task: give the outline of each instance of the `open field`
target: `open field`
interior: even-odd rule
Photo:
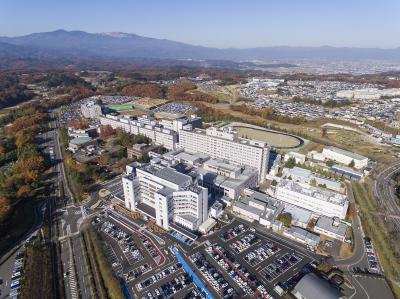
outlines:
[[[199,85],[197,89],[202,92],[209,94],[218,98],[220,101],[229,103],[230,104],[236,103],[239,97],[239,93],[238,91],[240,86],[239,84],[236,84],[232,85],[227,85],[223,86],[215,85]]]
[[[276,132],[267,130],[260,127],[258,129],[254,128],[246,127],[245,124],[241,125],[232,125],[238,132],[241,137],[262,141],[274,147],[281,148],[294,148],[300,146],[303,142],[298,138],[280,133],[281,132]]]

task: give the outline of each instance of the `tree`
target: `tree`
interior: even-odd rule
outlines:
[[[277,185],[277,181],[275,180],[274,179],[271,183],[272,186],[276,186]]]
[[[115,130],[109,125],[104,126],[100,127],[100,135],[99,133],[100,138],[106,138],[111,136],[115,134]]]
[[[150,160],[150,158],[148,154],[146,153],[142,155],[142,157],[137,160],[138,162],[143,163],[148,163]]]
[[[8,198],[2,195],[0,195],[0,221],[4,220],[8,214],[11,210],[11,206],[10,202]]]
[[[292,157],[288,159],[285,164],[285,167],[290,168],[292,168],[296,166],[296,162],[295,158]]]
[[[332,167],[335,163],[334,161],[330,160],[329,159],[326,163],[326,164],[328,167]]]
[[[291,225],[292,219],[292,215],[290,213],[284,212],[279,215],[277,219],[283,223],[286,227],[290,227]]]
[[[321,137],[326,137],[327,135],[327,131],[326,127],[323,127],[321,130]]]
[[[353,159],[349,164],[348,166],[352,168],[355,166],[355,162]]]
[[[310,185],[314,187],[318,186],[317,185],[316,179],[312,179],[310,182]]]

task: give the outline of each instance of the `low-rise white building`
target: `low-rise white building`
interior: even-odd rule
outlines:
[[[358,154],[335,147],[331,146],[330,147],[324,148],[322,152],[326,159],[332,160],[337,162],[348,166],[353,160],[354,162],[354,168],[357,169],[361,169],[368,166],[369,159],[368,158]]]
[[[297,206],[289,204],[285,204],[285,206],[282,212],[285,213],[289,213],[292,217],[292,219],[291,224],[299,227],[306,228],[310,222],[312,218],[313,213],[309,210],[307,210]]]
[[[238,200],[233,203],[232,208],[233,212],[238,216],[246,219],[252,221],[256,221],[265,226],[271,227],[275,219],[278,206],[277,200],[263,193],[254,190],[246,189],[243,196]]]
[[[224,205],[220,202],[217,201],[210,207],[209,214],[210,217],[217,218],[223,213]]]
[[[348,230],[348,225],[344,223],[341,222],[340,219],[336,218],[330,218],[325,216],[321,216],[317,221],[314,227],[314,231],[316,232],[327,236],[341,241],[344,242],[346,238],[347,228]]]
[[[310,246],[315,247],[319,244],[320,240],[320,236],[319,235],[306,230],[306,229],[299,227],[291,227],[289,228],[283,232],[284,235],[293,239],[301,243],[306,244]]]
[[[348,208],[349,202],[346,196],[341,194],[329,191],[324,189],[313,187],[307,184],[296,182],[292,180],[282,179],[275,188],[275,196],[278,200],[307,209],[319,215],[324,215],[330,217],[338,217],[341,219],[345,218]]]
[[[286,154],[285,153],[284,160],[285,162],[292,158],[295,159],[296,163],[303,164],[305,163],[306,157],[305,155],[295,152],[292,151]]]
[[[319,177],[312,174],[310,170],[298,167],[292,168],[284,168],[282,172],[284,178],[290,178],[295,181],[300,183],[311,184],[315,183],[315,186],[324,187],[328,189],[332,190],[336,192],[343,192],[344,188],[340,182],[324,178]]]

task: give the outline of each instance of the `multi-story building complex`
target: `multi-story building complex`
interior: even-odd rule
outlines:
[[[183,172],[197,178],[197,179],[201,185],[208,188],[209,192],[215,199],[226,198],[233,200],[237,199],[245,188],[255,188],[258,184],[258,174],[257,169],[246,165],[239,166],[220,159],[210,159],[210,156],[199,153],[190,154],[181,150],[172,151],[165,154],[161,157],[164,160],[171,166],[179,169]]]
[[[178,142],[178,133],[170,129],[163,128],[157,121],[152,119],[148,117],[142,117],[135,120],[130,119],[112,115],[99,116],[100,124],[103,125],[110,125],[113,129],[119,128],[130,134],[143,135],[151,139],[155,145],[161,145],[170,150],[175,149]]]
[[[354,168],[359,169],[361,169],[367,167],[369,162],[368,158],[361,155],[338,148],[331,146],[323,149],[322,153],[326,159],[332,160],[345,165],[348,165],[354,161]]]
[[[153,162],[149,164],[145,164],[138,167],[134,165],[127,168],[127,175],[122,178],[125,201],[125,207],[133,211],[140,210],[156,220],[156,224],[168,230],[175,225],[183,227],[190,230],[197,230],[200,225],[207,219],[208,207],[208,193],[207,188],[201,187],[190,176],[180,173],[176,169]]]
[[[282,179],[275,188],[275,196],[278,200],[310,210],[319,215],[324,215],[330,217],[338,217],[341,219],[345,218],[348,208],[349,203],[346,196],[341,194],[329,191],[324,189],[313,187],[307,184],[301,183],[286,179]]]
[[[100,105],[97,104],[93,101],[88,101],[88,102],[81,104],[81,111],[82,115],[86,118],[95,118],[101,115],[102,114],[102,110]]]
[[[179,134],[179,147],[190,153],[200,152],[208,155],[213,158],[223,159],[237,165],[247,165],[256,168],[258,172],[258,178],[260,182],[265,179],[267,173],[270,148],[263,142],[239,138],[237,132],[228,127],[220,129],[212,127],[205,130],[201,129],[187,130],[181,130]]]

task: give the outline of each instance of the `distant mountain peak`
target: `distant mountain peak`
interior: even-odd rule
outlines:
[[[301,59],[307,59],[312,60],[323,59],[332,61],[347,60],[351,61],[364,59],[375,60],[385,60],[400,61],[400,49],[358,48],[351,48],[326,46],[320,47],[300,47],[280,46],[249,48],[234,48],[222,49],[191,45],[166,39],[152,38],[129,33],[119,32],[89,33],[82,31],[70,31],[59,29],[51,32],[33,33],[28,35],[15,37],[0,37],[1,42],[26,48],[20,53],[26,53],[29,48],[44,50],[53,50],[52,54],[56,53],[67,57],[73,52],[77,57],[81,52],[84,57],[92,56],[99,57],[132,58],[181,59],[206,60],[222,60],[245,61],[257,60],[266,62],[278,60],[291,61]],[[7,48],[7,53],[11,53],[9,46],[3,44],[3,48]]]
[[[99,34],[103,35],[117,38],[125,38],[134,36],[136,35],[132,34],[121,32],[103,32]]]

